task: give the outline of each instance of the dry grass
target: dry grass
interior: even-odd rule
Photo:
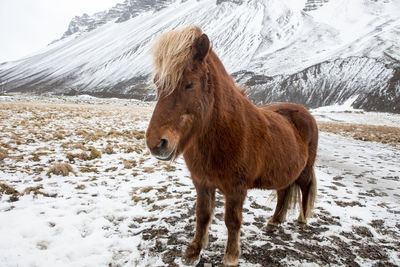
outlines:
[[[94,173],[99,173],[98,169],[93,167],[82,167],[80,170],[80,172],[87,173],[91,173],[89,172]]]
[[[2,149],[0,149],[0,161],[1,161],[8,157],[8,152],[6,150]]]
[[[90,154],[89,159],[92,160],[97,158],[101,158],[101,154],[97,149],[93,147],[89,147]]]
[[[108,167],[110,168],[106,168],[105,171],[106,172],[112,172],[118,170],[118,167]]]
[[[35,152],[37,153],[32,153],[31,155],[32,157],[28,159],[35,162],[39,162],[40,161],[40,157],[42,156],[46,156],[49,154],[46,152]]]
[[[96,177],[103,172],[113,176],[113,172],[128,170],[130,176],[136,176],[144,173],[141,164],[146,160],[142,158],[146,150],[145,141],[145,131],[141,130],[143,120],[148,120],[151,115],[152,107],[112,105],[68,104],[32,102],[1,102],[0,117],[0,170],[6,173],[14,173],[19,171],[40,177],[58,175],[67,176],[72,173],[76,176]],[[109,155],[119,153],[131,153],[128,159],[109,161]],[[144,171],[150,173],[156,170],[148,166]],[[104,163],[111,165],[100,168]],[[65,159],[60,161],[60,153]],[[96,163],[96,167],[92,165],[87,163]],[[34,182],[41,182],[41,178]],[[129,174],[122,171],[124,175]],[[37,183],[30,186],[37,186]],[[41,191],[39,187],[36,191]]]
[[[124,153],[130,153],[134,152],[138,154],[141,154],[143,152],[144,148],[145,147],[141,144],[135,144],[134,146],[128,145],[123,145],[121,148]]]
[[[109,154],[115,154],[115,152],[112,145],[111,144],[107,144],[106,148],[104,149],[104,153]]]
[[[67,155],[66,156],[69,161],[69,162],[74,163],[75,161],[75,159],[76,155],[71,153],[67,153]]]
[[[101,154],[97,149],[93,147],[89,147],[89,149],[90,155],[89,155],[84,151],[80,153],[77,154],[69,153],[66,154],[66,158],[68,159],[70,163],[75,163],[75,159],[77,159],[81,161],[85,161],[92,160],[97,158],[101,158]]]
[[[43,189],[43,185],[39,185],[34,187],[29,187],[24,190],[23,195],[30,195],[32,192],[34,196],[41,195],[45,196],[46,197],[55,197],[58,195],[56,194],[49,194],[42,191],[40,190]]]
[[[141,191],[143,193],[147,193],[154,189],[153,186],[149,186],[141,188],[140,192]]]
[[[134,130],[133,132],[133,136],[138,140],[140,140],[145,138],[145,133],[144,131],[140,131]]]
[[[10,195],[9,201],[11,202],[15,202],[15,201],[19,200],[20,193],[14,188],[13,187],[3,183],[0,183],[0,196],[4,195],[2,194]]]
[[[168,172],[172,172],[176,171],[176,167],[172,165],[168,165],[170,164],[164,166],[164,170]]]
[[[14,188],[13,187],[3,183],[0,183],[0,194],[5,194],[9,195],[18,194],[20,193]]]
[[[86,188],[87,187],[83,184],[76,186],[75,189],[80,190],[82,190]]]
[[[53,174],[58,175],[67,176],[71,173],[73,173],[76,177],[76,174],[71,165],[67,163],[56,163],[50,168],[46,175],[50,178],[52,173]]]
[[[369,125],[357,124],[341,123],[331,122],[318,122],[318,126],[320,131],[333,133],[338,134],[344,136],[353,138],[357,140],[369,141],[378,142],[385,144],[389,144],[395,146],[400,146],[400,128],[396,127],[384,126]]]
[[[148,173],[154,173],[156,171],[155,168],[156,167],[143,167],[143,172]]]
[[[137,162],[134,160],[124,160],[123,163],[125,169],[132,169],[132,168],[137,166]]]

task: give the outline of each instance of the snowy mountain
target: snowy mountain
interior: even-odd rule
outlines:
[[[100,26],[112,21],[116,23],[120,23],[128,20],[135,17],[141,13],[152,10],[160,10],[172,1],[164,0],[126,0],[122,3],[119,3],[115,6],[109,10],[96,13],[92,16],[90,16],[86,13],[81,16],[77,16],[72,19],[68,27],[68,29],[64,34],[61,39],[65,38],[71,35],[76,35],[91,31],[95,29]]]
[[[256,104],[261,104],[275,101],[286,102],[294,102],[302,104],[308,107],[313,108],[345,102],[351,99],[353,108],[360,108],[372,111],[380,111],[400,113],[400,68],[394,70],[378,60],[365,57],[348,57],[320,63],[312,66],[292,75],[277,75],[273,77],[269,77],[264,75],[258,75],[252,72],[238,72],[233,74],[239,84],[245,84],[250,88],[249,93],[250,99]]]
[[[73,19],[63,37],[36,55],[13,62],[0,64],[0,92],[21,92],[63,94],[88,94],[107,97],[112,96],[154,100],[155,94],[148,81],[152,69],[149,49],[152,39],[162,32],[192,24],[198,24],[212,41],[213,48],[220,57],[228,70],[241,82],[247,85],[252,100],[257,103],[282,100],[301,103],[311,107],[340,103],[350,99],[354,100],[353,106],[370,110],[400,112],[400,42],[400,0],[336,0],[332,1],[264,0],[191,0],[184,1],[150,0],[126,0],[109,10],[97,13],[92,16],[84,15]]]

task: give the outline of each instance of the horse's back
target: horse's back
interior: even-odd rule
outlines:
[[[261,109],[267,111],[271,111],[279,114],[284,117],[292,124],[294,129],[300,136],[304,143],[308,145],[310,158],[309,163],[313,164],[315,159],[318,140],[318,130],[316,122],[314,118],[307,109],[303,106],[298,104],[290,103],[285,103],[276,102],[268,104],[258,107]]]

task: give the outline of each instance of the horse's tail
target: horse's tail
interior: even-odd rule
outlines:
[[[307,210],[305,214],[304,213],[306,219],[312,216],[312,212],[314,208],[315,201],[317,192],[317,184],[314,168],[312,168],[312,179],[310,184],[309,185],[309,192],[307,198]]]
[[[285,221],[288,209],[295,209],[298,203],[300,212],[298,219],[298,222],[302,224],[306,224],[306,219],[312,216],[312,210],[313,210],[316,197],[317,189],[317,183],[315,175],[313,166],[307,166],[303,171],[299,178],[305,183],[300,183],[297,181],[292,184],[287,188],[277,193],[280,194],[284,194],[283,201],[279,206],[277,202],[277,207],[275,213],[268,223],[273,225],[277,225]],[[273,194],[271,200],[277,197],[277,194]]]
[[[298,194],[302,193],[302,201],[299,200],[300,212],[298,220],[301,223],[306,223],[307,218],[311,217],[312,215],[312,211],[314,208],[315,201],[317,192],[317,183],[315,174],[314,169],[313,167],[310,167],[309,174],[311,177],[310,181],[307,187],[303,192],[300,190]],[[299,190],[300,186],[298,186]]]
[[[314,207],[317,191],[317,183],[314,168],[310,166],[308,174],[310,175],[310,181],[304,191],[302,191],[300,186],[296,183],[291,184],[286,192],[286,196],[283,204],[280,216],[283,220],[286,216],[287,210],[296,208],[297,204],[299,205],[300,212],[298,220],[301,223],[305,223],[307,219],[312,216],[312,211]]]
[[[295,209],[297,205],[297,203],[301,203],[301,191],[299,186],[295,183],[294,183],[284,190],[284,199],[282,205],[279,207],[277,207],[278,212],[275,213],[272,220],[269,221],[269,224],[276,224],[276,225],[283,222],[286,218],[287,212],[289,210]],[[277,194],[273,194],[273,198],[277,198]]]
[[[293,183],[288,189],[287,193],[287,197],[285,203],[286,201],[289,202],[285,205],[287,205],[287,209],[295,209],[297,205],[297,203],[301,204],[301,191],[299,186],[295,183]]]

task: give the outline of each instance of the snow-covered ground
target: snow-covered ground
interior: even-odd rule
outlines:
[[[387,113],[379,112],[364,112],[363,110],[357,109],[352,108],[351,105],[358,96],[355,96],[347,101],[341,105],[337,104],[336,105],[320,107],[312,110],[311,112],[318,121],[334,122],[347,123],[357,124],[374,125],[387,126],[400,127],[400,114]]]
[[[143,134],[151,115],[152,105],[133,102],[98,103],[95,98],[23,98],[2,97],[0,101],[0,184],[7,184],[19,192],[0,193],[0,266],[180,266],[183,251],[193,235],[195,219],[194,211],[195,192],[182,158],[171,164],[157,161],[149,155],[144,143]],[[321,132],[316,171],[318,182],[318,193],[315,211],[305,230],[300,229],[294,222],[297,217],[297,211],[290,213],[287,221],[274,233],[267,233],[265,228],[268,217],[272,215],[275,204],[268,191],[254,190],[249,192],[244,209],[241,239],[240,266],[396,266],[400,265],[400,177],[400,147],[356,140]],[[217,205],[213,222],[210,228],[210,244],[202,253],[200,264],[209,263],[216,267],[221,265],[226,237],[223,215],[223,196],[217,192]],[[375,121],[379,114],[342,112],[336,108],[330,111],[326,108],[312,111],[334,119],[358,121],[364,123]],[[66,176],[48,173],[51,168],[66,163],[75,171]],[[93,148],[101,152],[100,158]],[[87,104],[88,99],[94,104]]]

